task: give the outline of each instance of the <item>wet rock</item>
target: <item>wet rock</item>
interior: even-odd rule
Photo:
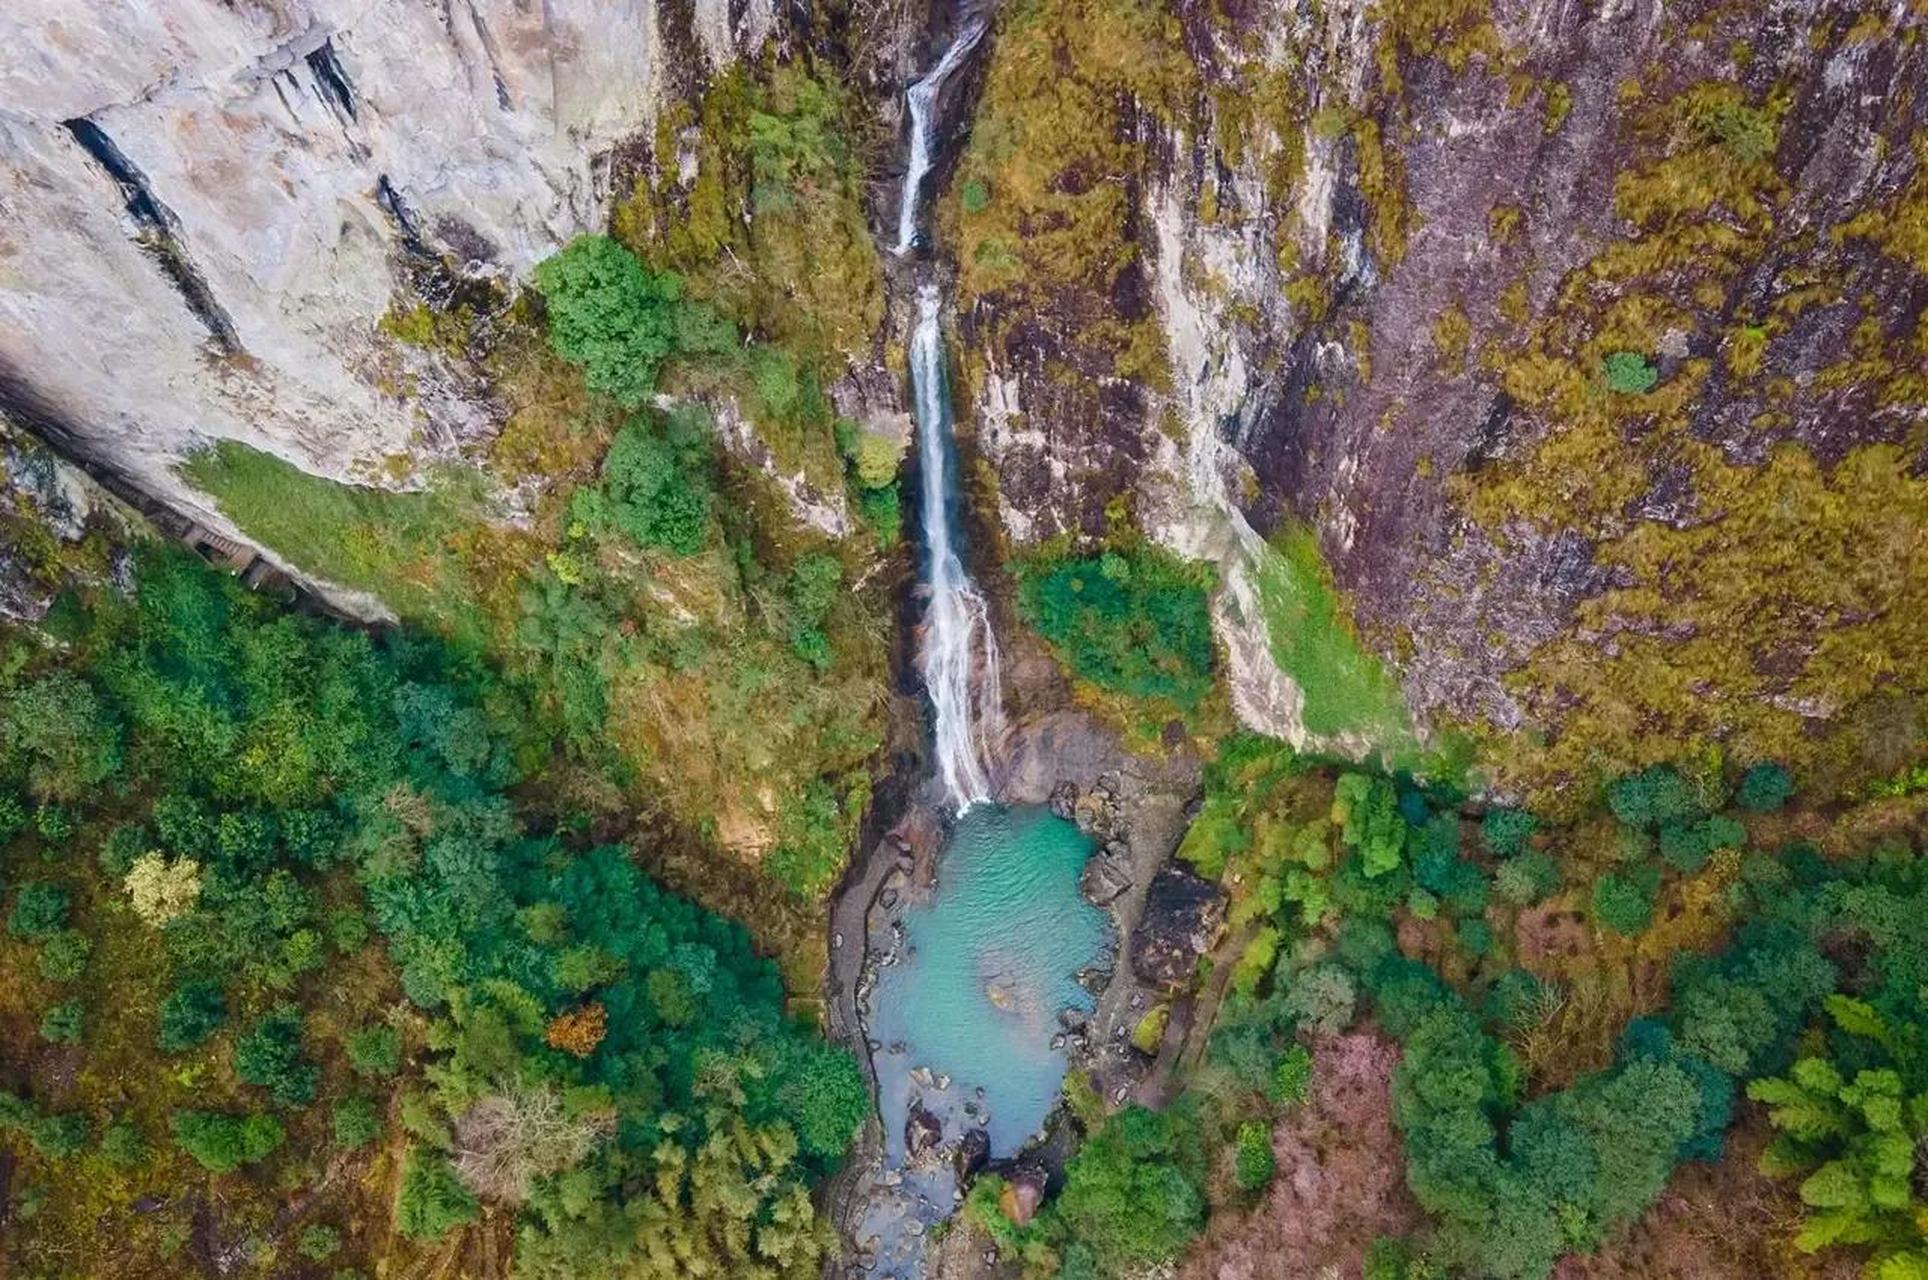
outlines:
[[[1059,818],[1068,820],[1074,817],[1078,805],[1079,792],[1075,783],[1068,781],[1062,781],[1052,790],[1048,803],[1050,811]]]
[[[1181,868],[1170,866],[1159,872],[1148,889],[1143,915],[1130,940],[1130,966],[1140,981],[1174,991],[1190,979],[1199,957],[1208,950],[1224,923],[1224,894],[1218,887]]]
[[[940,1118],[919,1103],[913,1103],[907,1115],[904,1134],[907,1152],[911,1158],[915,1159],[935,1149],[942,1142],[942,1124]]]
[[[1059,1011],[1057,1016],[1060,1027],[1068,1031],[1072,1031],[1081,1029],[1088,1025],[1090,1018],[1086,1011],[1074,1006],[1067,1006]]]
[[[886,911],[894,909],[900,900],[901,895],[896,888],[885,888],[879,896],[879,905]]]
[[[956,1175],[961,1188],[967,1186],[986,1165],[989,1159],[990,1146],[987,1132],[979,1128],[973,1128],[965,1132],[957,1147],[954,1157]]]
[[[1000,1209],[1016,1226],[1027,1226],[1035,1215],[1044,1198],[1046,1187],[1046,1177],[1043,1170],[1033,1167],[1023,1167],[1012,1172],[1000,1196]]]
[[[1108,906],[1133,886],[1128,857],[1115,856],[1108,850],[1088,860],[1081,875],[1080,891],[1087,900],[1098,906]]]

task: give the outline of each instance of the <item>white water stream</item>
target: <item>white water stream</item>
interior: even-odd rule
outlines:
[[[933,736],[938,771],[949,798],[960,811],[990,799],[985,762],[1002,717],[998,651],[986,606],[965,570],[956,545],[962,538],[955,517],[956,493],[951,443],[952,415],[940,314],[943,301],[936,282],[926,277],[917,287],[917,320],[910,342],[909,357],[922,482],[922,522],[929,600],[920,662],[933,709]],[[932,112],[940,88],[984,33],[981,22],[963,29],[935,66],[906,91],[912,138],[900,205],[898,255],[908,254],[916,244],[925,183],[934,151]]]

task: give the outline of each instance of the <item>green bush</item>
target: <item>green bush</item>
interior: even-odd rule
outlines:
[[[1240,1189],[1249,1193],[1263,1190],[1271,1181],[1276,1171],[1276,1160],[1272,1149],[1270,1127],[1262,1123],[1250,1122],[1240,1125],[1236,1136],[1234,1178]]]
[[[709,538],[712,498],[707,438],[687,438],[667,429],[660,430],[640,414],[626,422],[616,435],[602,465],[603,486],[578,489],[572,498],[571,517],[590,530],[615,529],[641,545],[687,556],[702,550]]]
[[[1066,1183],[1057,1205],[1058,1217],[1075,1241],[1089,1249],[1107,1274],[1161,1265],[1175,1258],[1201,1227],[1204,1215],[1202,1153],[1194,1121],[1174,1111],[1154,1112],[1133,1105],[1110,1117],[1099,1131],[1089,1137],[1066,1165]]]
[[[83,1034],[83,1005],[79,999],[71,999],[51,1006],[43,1012],[39,1025],[39,1033],[43,1039],[51,1043],[70,1044],[79,1044]]]
[[[63,844],[75,834],[77,827],[74,817],[68,809],[58,804],[46,803],[37,807],[34,814],[34,824],[36,831],[45,842],[55,846]]]
[[[1131,696],[1169,700],[1185,710],[1196,706],[1212,687],[1214,654],[1208,600],[1213,578],[1209,569],[1183,561],[1149,544],[1135,544],[1093,556],[1046,555],[1017,565],[1020,609],[1027,624],[1043,637],[1073,675],[1103,689]]]
[[[1764,762],[1750,767],[1743,776],[1735,799],[1741,808],[1754,812],[1770,812],[1780,809],[1793,792],[1793,780],[1788,771],[1778,763]]]
[[[1352,975],[1339,964],[1323,963],[1308,967],[1290,978],[1283,999],[1284,1010],[1304,1028],[1330,1035],[1342,1030],[1353,1021],[1358,994]]]
[[[99,1145],[100,1155],[110,1163],[124,1167],[131,1167],[141,1163],[147,1158],[148,1150],[138,1128],[131,1119],[122,1118],[110,1122],[103,1130]]]
[[[1658,380],[1658,373],[1645,357],[1636,352],[1618,351],[1608,355],[1603,362],[1603,372],[1608,389],[1619,394],[1643,394],[1653,388]]]
[[[674,274],[652,274],[629,250],[605,235],[585,235],[573,241],[558,254],[537,265],[534,280],[547,305],[551,344],[561,356],[584,367],[587,385],[631,409],[639,406],[655,390],[657,370],[675,347],[681,282]]]
[[[301,1057],[302,1013],[296,1005],[284,1004],[267,1014],[235,1042],[234,1065],[236,1075],[244,1082],[267,1089],[275,1101],[284,1106],[301,1106],[313,1101],[320,1078],[320,1068]]]
[[[439,1239],[455,1227],[473,1221],[479,1214],[479,1203],[473,1194],[461,1184],[447,1160],[438,1154],[415,1147],[409,1153],[397,1202],[396,1225],[402,1233],[412,1238],[426,1240]]]
[[[374,1026],[349,1034],[345,1040],[346,1055],[353,1070],[360,1075],[375,1079],[386,1079],[396,1074],[400,1067],[401,1047],[400,1033],[391,1026]]]
[[[37,882],[24,885],[19,892],[7,922],[7,931],[17,938],[36,940],[51,937],[65,926],[70,906],[69,895],[65,889],[52,884]]]
[[[92,944],[86,936],[73,929],[62,929],[47,938],[39,951],[38,966],[42,976],[52,981],[66,982],[78,979],[84,972],[92,950]]]
[[[1596,880],[1592,897],[1592,914],[1598,923],[1623,935],[1632,936],[1642,932],[1651,924],[1658,887],[1658,874],[1652,867],[1642,867],[1624,875],[1609,873]]]
[[[174,1135],[179,1146],[205,1168],[216,1173],[232,1172],[243,1164],[260,1162],[281,1146],[286,1134],[279,1120],[264,1114],[235,1115],[191,1110],[174,1112],[171,1123]]]
[[[1609,807],[1618,819],[1629,826],[1644,830],[1655,828],[1666,822],[1696,819],[1701,816],[1701,805],[1691,785],[1673,767],[1655,766],[1617,780],[1606,789]]]
[[[334,1227],[323,1224],[315,1224],[304,1228],[298,1237],[297,1252],[300,1256],[311,1261],[323,1261],[337,1253],[341,1247],[342,1239],[340,1232]]]
[[[1518,906],[1534,905],[1557,891],[1562,880],[1554,858],[1543,852],[1534,851],[1520,854],[1501,864],[1495,876],[1495,887],[1501,896]]]
[[[1498,857],[1511,858],[1526,851],[1528,841],[1538,825],[1538,820],[1530,813],[1521,809],[1500,807],[1488,810],[1482,817],[1480,829],[1482,842],[1489,851]]]
[[[1273,1102],[1282,1106],[1295,1107],[1303,1104],[1309,1096],[1312,1074],[1312,1060],[1309,1051],[1302,1045],[1294,1044],[1287,1050],[1274,1067],[1268,1086],[1268,1095]]]
[[[369,1144],[379,1137],[382,1127],[381,1117],[374,1101],[366,1096],[351,1096],[336,1104],[333,1110],[331,1120],[333,1137],[336,1144],[344,1149],[355,1149]]]
[[[21,762],[33,794],[52,800],[79,799],[114,775],[121,767],[123,751],[122,728],[91,685],[69,671],[56,671],[24,681],[9,694],[0,695],[0,765],[10,756]]]
[[[220,984],[208,981],[189,981],[181,984],[162,1002],[158,1018],[158,1047],[166,1053],[182,1053],[203,1043],[220,1028],[227,1016],[226,998]]]

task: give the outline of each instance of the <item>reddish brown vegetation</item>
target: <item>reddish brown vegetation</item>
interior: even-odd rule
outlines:
[[[1181,1273],[1184,1280],[1289,1280],[1361,1273],[1367,1249],[1376,1236],[1401,1236],[1421,1225],[1421,1215],[1405,1187],[1403,1146],[1393,1123],[1389,1084],[1400,1053],[1395,1043],[1373,1032],[1353,1032],[1322,1040],[1313,1049],[1313,1086],[1307,1103],[1276,1126],[1272,1134],[1278,1173],[1262,1201],[1247,1214],[1218,1213]]]
[[[547,1024],[545,1039],[550,1046],[582,1058],[589,1056],[603,1040],[607,1027],[606,1011],[601,1003],[593,1002],[578,1009],[557,1016]]]

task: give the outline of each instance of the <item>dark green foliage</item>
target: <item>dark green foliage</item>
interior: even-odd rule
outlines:
[[[707,424],[688,414],[671,414],[659,428],[644,414],[632,418],[618,431],[602,464],[602,486],[578,489],[572,498],[571,517],[590,530],[615,529],[645,547],[664,549],[678,555],[690,555],[702,550],[710,535],[712,495]]]
[[[206,1169],[218,1173],[232,1172],[244,1164],[260,1162],[277,1150],[286,1137],[279,1119],[264,1114],[235,1115],[191,1110],[175,1112],[170,1123],[178,1145]]]
[[[1271,1181],[1276,1169],[1276,1160],[1272,1150],[1270,1127],[1262,1123],[1253,1122],[1240,1125],[1236,1135],[1234,1177],[1239,1188],[1249,1193],[1263,1190]]]
[[[1197,705],[1212,687],[1213,645],[1207,599],[1212,580],[1209,571],[1142,542],[1094,556],[1046,555],[1018,565],[1019,601],[1025,621],[1047,641],[1072,674],[1098,687],[1129,696],[1167,700],[1188,709]]]
[[[1622,394],[1643,394],[1653,388],[1658,380],[1658,373],[1645,357],[1638,353],[1629,351],[1617,351],[1606,356],[1601,369],[1609,390]]]
[[[227,1014],[226,1000],[220,984],[208,981],[188,981],[177,988],[161,1003],[157,1044],[166,1053],[181,1053],[203,1044],[225,1021]]]
[[[382,1125],[379,1111],[371,1098],[357,1095],[349,1097],[336,1104],[331,1117],[332,1134],[336,1145],[348,1149],[358,1148],[373,1142],[381,1133]]]
[[[1779,809],[1794,791],[1793,780],[1786,768],[1777,763],[1763,762],[1750,767],[1743,776],[1735,797],[1740,807],[1753,812],[1771,812]]]
[[[137,859],[154,846],[151,835],[139,824],[125,823],[116,827],[102,844],[98,857],[101,870],[109,880],[118,883],[122,881]]]
[[[1057,1216],[1075,1241],[1087,1248],[1107,1274],[1158,1265],[1175,1258],[1203,1224],[1202,1155],[1194,1120],[1176,1111],[1155,1112],[1133,1105],[1111,1117],[1095,1134],[1090,1135],[1066,1166],[1066,1185],[1057,1204]]]
[[[559,354],[583,367],[587,385],[634,409],[654,391],[657,370],[677,345],[677,313],[682,284],[674,274],[651,274],[631,252],[606,235],[586,235],[574,240],[560,253],[536,266],[535,283],[547,303],[551,343]]]
[[[1611,873],[1601,876],[1595,883],[1591,905],[1592,913],[1598,924],[1630,937],[1643,932],[1651,922],[1659,885],[1658,872],[1650,867],[1640,867],[1624,874]]]
[[[416,1239],[438,1239],[454,1228],[472,1221],[479,1215],[480,1206],[473,1194],[461,1184],[447,1160],[438,1154],[415,1148],[409,1152],[397,1204],[396,1224],[401,1233]]]
[[[766,864],[771,874],[802,898],[813,901],[827,892],[842,869],[851,832],[834,790],[823,780],[815,780],[784,812],[779,825],[778,844]]]
[[[302,1106],[313,1100],[319,1080],[319,1068],[301,1057],[302,1014],[297,1006],[283,1004],[265,1016],[235,1042],[234,1065],[236,1074],[242,1081],[267,1089],[276,1102],[284,1106]]]
[[[1357,998],[1356,984],[1351,974],[1340,965],[1326,963],[1311,966],[1291,976],[1287,983],[1283,998],[1283,1009],[1299,1024],[1309,1030],[1330,1034],[1343,1030],[1353,1021]]]
[[[401,1037],[396,1028],[385,1026],[373,1026],[350,1034],[345,1041],[345,1051],[351,1067],[360,1075],[375,1079],[384,1079],[392,1076],[400,1069]]]
[[[52,1043],[79,1044],[83,1034],[83,1005],[77,998],[50,1006],[43,1012],[39,1025],[39,1033],[44,1040]]]
[[[842,584],[842,565],[833,555],[813,554],[800,557],[792,572],[790,592],[792,606],[791,639],[793,650],[819,670],[827,670],[833,656],[822,626]]]
[[[1538,820],[1530,813],[1521,809],[1501,807],[1488,810],[1482,817],[1480,831],[1482,841],[1489,851],[1498,857],[1511,858],[1526,851],[1528,841],[1538,826]]]
[[[60,804],[44,803],[36,808],[34,815],[35,830],[48,845],[56,846],[63,844],[72,837],[77,829],[72,813]]]
[[[4,843],[26,828],[30,820],[27,808],[16,795],[0,789],[0,845]]]
[[[49,883],[37,882],[24,885],[19,891],[7,921],[7,931],[17,938],[36,940],[50,937],[65,927],[69,910],[69,895],[65,889]]]
[[[41,947],[38,959],[38,967],[43,977],[55,982],[68,982],[80,978],[92,953],[92,944],[84,934],[72,929],[61,929],[47,938]]]

